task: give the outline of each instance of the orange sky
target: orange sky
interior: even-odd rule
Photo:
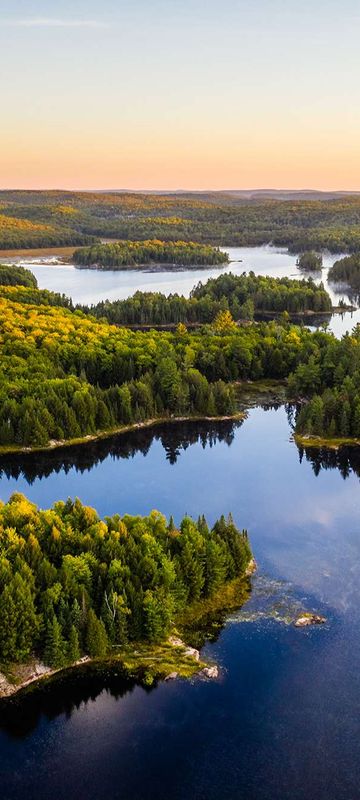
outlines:
[[[278,0],[223,0],[221,7],[212,0],[154,1],[149,5],[142,0],[130,4],[104,0],[99,11],[95,2],[77,2],[76,16],[69,0],[58,2],[56,16],[49,15],[49,4],[42,0],[8,3],[8,14],[0,13],[0,77],[3,114],[0,129],[0,187],[169,189],[278,188],[360,189],[360,111],[356,101],[360,75],[356,22],[357,2],[344,0],[342,7],[334,0],[319,0],[315,8],[313,3]]]

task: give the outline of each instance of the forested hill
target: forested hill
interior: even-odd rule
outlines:
[[[52,509],[42,511],[20,494],[15,494],[0,509],[1,552],[0,585],[0,662],[24,662],[34,653],[52,667],[60,667],[76,662],[84,652],[94,658],[111,654],[113,646],[123,648],[130,641],[158,642],[168,636],[178,613],[194,601],[210,597],[225,583],[244,574],[251,558],[251,552],[246,531],[238,532],[231,518],[222,517],[210,531],[203,516],[196,522],[186,516],[178,528],[155,510],[147,517],[115,516],[100,520],[94,509],[83,506],[79,500],[56,503]]]
[[[87,245],[102,237],[107,238],[138,241],[150,240],[195,242],[220,246],[260,245],[269,243],[290,247],[293,252],[327,249],[335,253],[360,251],[360,196],[341,196],[325,199],[310,199],[301,195],[295,198],[284,200],[255,196],[249,198],[236,196],[237,193],[165,194],[65,192],[1,191],[0,196],[0,248],[41,247],[70,244],[76,246]]]
[[[120,241],[116,243],[100,244],[78,249],[73,253],[73,260],[76,266],[94,266],[99,269],[121,269],[149,265],[161,265],[185,267],[189,268],[194,267],[216,265],[223,265],[229,262],[229,256],[218,248],[206,245],[180,241],[172,242],[167,242],[155,240],[148,241]]]

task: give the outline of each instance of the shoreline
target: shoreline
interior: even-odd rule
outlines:
[[[80,677],[88,675],[91,670],[100,674],[121,672],[121,677],[127,680],[134,680],[141,685],[149,687],[159,680],[187,679],[197,675],[211,680],[219,677],[219,669],[217,665],[201,658],[200,650],[186,643],[182,637],[186,635],[186,625],[184,631],[180,621],[179,631],[175,625],[167,640],[156,644],[146,644],[146,642],[136,642],[131,646],[124,646],[120,654],[113,653],[103,658],[93,658],[85,655],[74,663],[57,668],[48,667],[35,659],[27,664],[9,666],[8,672],[14,675],[18,671],[21,679],[17,682],[11,682],[0,668],[0,704],[20,700],[30,693],[40,688],[48,688],[57,682],[76,674]],[[257,568],[255,560],[252,556],[243,573],[237,578],[222,585],[212,598],[206,598],[193,604],[185,612],[188,623],[188,631],[191,636],[191,620],[197,629],[209,613],[226,612],[243,605],[250,589],[250,578]]]
[[[351,446],[355,447],[360,446],[360,439],[353,437],[333,437],[335,438],[305,434],[298,434],[294,433],[293,438],[296,444],[305,448],[323,448],[331,450],[337,450],[344,446]]]
[[[98,441],[134,431],[154,427],[163,424],[174,424],[182,422],[217,422],[243,420],[247,416],[246,411],[242,410],[230,415],[212,416],[199,415],[191,416],[161,417],[155,417],[141,422],[137,422],[104,431],[101,431],[72,439],[60,440],[52,440],[46,445],[21,446],[5,445],[0,445],[0,455],[23,454],[29,454],[39,452],[49,452],[58,449],[80,445]]]
[[[139,271],[149,273],[174,272],[183,272],[212,269],[222,269],[231,263],[227,261],[214,264],[200,264],[196,263],[187,265],[183,264],[159,263],[154,262],[145,264],[124,264],[120,266],[112,265],[105,266],[96,264],[78,264],[74,261],[73,265],[75,269],[82,270],[89,270],[101,272],[124,272]]]

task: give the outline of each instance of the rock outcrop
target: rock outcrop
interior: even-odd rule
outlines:
[[[307,627],[307,626],[323,624],[326,622],[326,618],[320,615],[308,612],[305,612],[296,619],[294,623],[296,627]]]

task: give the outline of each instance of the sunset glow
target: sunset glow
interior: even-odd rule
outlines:
[[[66,0],[57,3],[52,15],[45,0],[3,2],[0,17],[2,122],[0,132],[0,188],[48,188],[209,189],[263,187],[338,189],[360,189],[360,111],[356,101],[359,81],[357,30],[358,4],[353,0],[340,4],[331,0],[321,0],[317,3],[276,0],[226,0],[221,4],[206,0],[116,2],[111,0],[70,3]]]

